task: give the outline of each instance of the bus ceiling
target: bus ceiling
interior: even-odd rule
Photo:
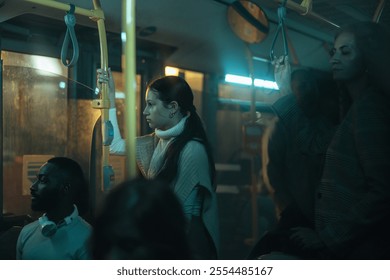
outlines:
[[[155,45],[169,46],[174,51],[169,53],[165,59],[165,63],[171,65],[203,72],[224,74],[228,73],[248,75],[249,71],[246,56],[245,43],[235,35],[229,26],[228,17],[228,7],[238,1],[232,0],[187,0],[183,1],[173,0],[138,0],[136,4],[136,30],[137,42],[149,42]],[[339,27],[356,21],[375,21],[390,25],[390,7],[386,0],[285,0],[251,0],[261,8],[269,22],[269,33],[261,42],[250,44],[251,51],[256,59],[254,67],[256,73],[266,73],[269,66],[269,52],[278,24],[278,7],[284,4],[287,9],[285,23],[288,41],[295,51],[296,59],[303,66],[311,67],[323,70],[328,70],[327,49]],[[0,0],[0,22],[4,22],[14,17],[29,13],[59,19],[63,19],[64,13],[50,8],[38,6],[22,0]],[[107,31],[117,33],[121,32],[121,0],[111,0],[101,2],[104,12]],[[91,0],[61,0],[57,2],[67,3],[72,2],[77,6],[86,9],[92,9]],[[77,17],[77,24],[93,27],[97,26],[86,17]],[[278,42],[276,46],[282,45]]]

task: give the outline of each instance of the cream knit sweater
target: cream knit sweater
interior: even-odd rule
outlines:
[[[213,187],[209,172],[209,164],[207,154],[204,145],[198,141],[192,140],[187,143],[180,154],[178,170],[177,176],[172,184],[174,191],[185,209],[187,203],[194,203],[188,199],[194,188],[200,186],[207,190],[203,203],[202,210],[202,219],[209,233],[213,240],[218,252],[219,252],[219,224],[217,199],[214,186]],[[186,116],[177,125],[166,131],[156,130],[154,134],[137,137],[136,146],[136,156],[137,164],[144,177],[149,178],[154,178],[163,165],[166,149],[171,141],[183,131],[185,123]],[[110,109],[110,119],[114,127],[114,139],[110,147],[111,153],[122,154],[125,152],[125,141],[121,138],[116,116],[116,109]]]

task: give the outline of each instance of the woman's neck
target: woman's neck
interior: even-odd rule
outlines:
[[[179,135],[183,132],[185,124],[186,119],[187,121],[188,116],[185,117],[180,119],[180,121],[175,125],[165,130],[155,129],[156,136],[162,139],[170,139],[171,137],[175,137]]]

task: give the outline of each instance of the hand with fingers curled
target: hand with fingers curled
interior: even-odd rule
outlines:
[[[315,230],[308,228],[300,227],[296,227],[292,229],[291,230],[290,240],[294,243],[295,247],[296,246],[300,249],[305,251],[312,250],[318,250],[323,249],[326,247],[325,243],[321,240],[319,236]]]
[[[108,86],[108,95],[110,102],[110,108],[115,108],[115,85],[113,76],[110,68],[108,68],[106,72],[104,69],[97,69],[97,86],[100,90],[101,88],[103,83],[107,84]]]
[[[272,63],[274,66],[274,74],[275,80],[278,85],[280,91],[282,95],[286,95],[286,94],[290,93],[291,89],[290,83],[291,71],[291,67],[290,65],[288,56],[281,56],[272,61]]]

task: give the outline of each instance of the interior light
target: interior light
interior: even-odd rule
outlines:
[[[38,70],[41,70],[43,75],[50,76],[61,75],[63,74],[63,70],[60,63],[62,63],[58,60],[53,58],[41,56],[33,56],[32,59],[32,67]]]
[[[165,69],[165,75],[169,76],[167,75],[179,76],[179,69],[174,67],[166,66]]]
[[[250,85],[252,84],[252,80],[250,77],[238,76],[239,75],[226,74],[225,77],[225,82],[234,83],[245,85]],[[260,87],[265,88],[277,90],[279,89],[277,84],[273,81],[260,79],[254,79],[254,84],[256,87]]]
[[[252,82],[251,78],[242,76],[234,75],[230,74],[226,74],[225,77],[225,81],[227,82],[240,84],[247,85],[251,85],[252,83]]]
[[[126,37],[126,32],[121,32],[121,39],[122,43],[126,43],[127,35]]]
[[[64,81],[60,81],[59,84],[59,88],[61,89],[65,89],[66,87],[66,83]]]
[[[277,83],[273,81],[268,80],[256,79],[254,81],[254,85],[258,87],[262,87],[265,88],[278,90],[279,89]]]

